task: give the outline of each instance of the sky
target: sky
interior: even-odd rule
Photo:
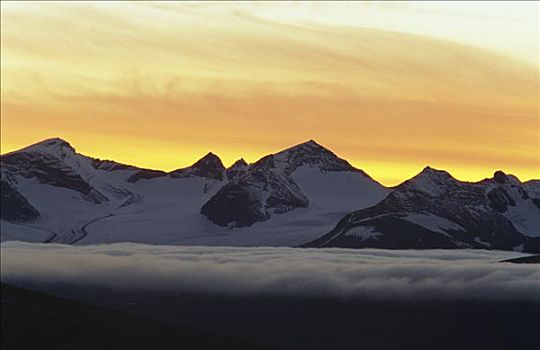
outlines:
[[[472,181],[490,177],[499,168],[524,180],[540,177],[539,56],[539,5],[535,2],[130,2],[39,2],[1,2],[1,153],[6,153],[50,137],[62,137],[85,155],[156,169],[171,170],[190,165],[209,151],[216,152],[228,166],[241,157],[250,162],[312,138],[386,185],[394,185],[418,173],[425,165],[448,170],[458,179]]]

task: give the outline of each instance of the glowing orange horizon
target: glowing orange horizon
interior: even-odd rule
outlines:
[[[172,153],[170,149],[163,152],[164,157],[160,157],[159,152],[151,152],[154,156],[146,158],[133,162],[133,157],[124,158],[120,159],[115,157],[107,156],[107,151],[92,151],[93,140],[89,142],[89,147],[79,147],[77,144],[71,143],[69,139],[60,137],[69,143],[76,149],[77,153],[87,156],[104,160],[111,160],[126,164],[149,169],[171,171],[189,166],[193,164],[209,152],[216,154],[223,162],[226,168],[241,158],[245,160],[249,163],[253,163],[266,155],[278,152],[308,140],[300,140],[288,145],[282,145],[281,148],[272,149],[265,153],[248,152],[243,154],[236,155],[228,153],[224,156],[217,150],[209,148],[196,154],[192,152],[188,155],[180,153],[177,158],[167,158]],[[498,170],[502,170],[507,173],[515,175],[515,173],[505,168],[492,168],[494,169],[468,167],[470,173],[457,171],[445,167],[443,163],[439,162],[435,164],[431,163],[420,165],[400,164],[393,161],[389,162],[373,160],[369,161],[360,161],[345,157],[340,153],[335,151],[332,147],[322,144],[325,147],[333,151],[340,157],[345,159],[354,166],[365,171],[374,179],[386,186],[394,186],[412,177],[417,174],[426,166],[448,171],[456,178],[463,181],[478,181],[483,179],[492,177],[493,173]],[[19,150],[25,147],[44,140],[35,140],[37,141],[7,150],[3,148],[1,154],[5,154],[10,152]],[[533,179],[538,179],[538,177],[526,178],[518,176],[522,182]],[[169,165],[165,167],[159,165],[164,158]],[[387,176],[394,172],[400,175],[394,178]],[[152,147],[144,147],[151,151]],[[108,145],[104,145],[105,150]],[[116,152],[109,152],[112,154]]]
[[[476,42],[463,42],[478,24],[493,25],[493,19],[466,17],[465,29],[456,29],[453,38],[439,36],[447,31],[413,6],[453,6],[412,4],[380,9],[359,4],[299,4],[303,18],[279,4],[235,3],[231,7],[216,3],[35,3],[2,3],[1,102],[1,153],[6,153],[53,136],[66,139],[82,154],[148,168],[171,170],[190,165],[210,150],[219,155],[227,166],[242,156],[249,162],[312,138],[386,185],[394,185],[418,173],[426,165],[447,170],[458,179],[474,181],[489,177],[499,168],[524,180],[540,178],[539,70],[525,39],[538,38],[534,31],[514,39],[502,29],[537,27],[538,18],[528,17],[519,21],[504,12],[517,10],[500,5],[500,32],[486,36],[485,48],[478,34],[470,35]],[[371,17],[385,24],[389,15],[405,29],[360,26],[353,24]],[[435,15],[438,22],[451,24],[457,14]],[[345,17],[343,7],[351,7],[351,17]],[[415,25],[424,21],[425,28]]]

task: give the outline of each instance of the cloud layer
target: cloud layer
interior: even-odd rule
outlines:
[[[156,292],[176,293],[199,292],[229,295],[306,297],[331,297],[411,300],[438,299],[442,300],[471,299],[506,301],[511,300],[540,301],[540,268],[536,265],[498,263],[503,259],[521,255],[516,253],[468,250],[458,251],[433,250],[417,251],[394,251],[370,249],[358,250],[336,249],[244,248],[153,246],[125,243],[108,245],[82,246],[48,245],[10,242],[1,245],[1,281],[21,284],[60,283],[75,286],[138,289]]]

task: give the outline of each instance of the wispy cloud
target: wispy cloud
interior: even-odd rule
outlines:
[[[501,167],[524,178],[538,177],[538,69],[513,56],[500,54],[463,40],[448,41],[434,34],[460,32],[465,38],[478,32],[463,29],[462,22],[447,18],[454,5],[443,5],[435,19],[421,12],[435,7],[418,4],[320,3],[215,3],[75,2],[27,3],[8,3],[2,7],[2,150],[9,151],[46,137],[59,136],[67,138],[81,151],[96,156],[154,168],[173,169],[186,166],[210,149],[219,152],[227,164],[242,156],[250,160],[313,137],[383,181],[385,176],[408,178],[427,164],[451,170],[461,179],[481,179]],[[480,36],[500,40],[508,47],[523,36],[513,34],[511,41],[500,33]],[[380,158],[391,164],[407,163],[406,172],[379,166]],[[410,29],[417,24],[442,29],[432,35]],[[398,149],[416,149],[415,154],[387,149],[390,143]],[[433,147],[443,153],[429,153]],[[483,13],[479,5],[473,13]],[[458,6],[458,13],[469,12]],[[526,12],[520,4],[518,14]],[[396,28],[381,24],[394,23]]]

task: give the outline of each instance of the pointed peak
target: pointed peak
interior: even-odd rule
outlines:
[[[432,176],[441,177],[452,178],[452,177],[447,171],[443,170],[436,169],[429,166],[427,166],[422,169],[422,171],[414,177],[427,176]]]
[[[289,175],[301,167],[305,166],[317,169],[322,172],[331,171],[358,171],[345,160],[340,158],[330,150],[319,144],[312,139],[274,154],[269,155],[262,158],[254,164],[250,166],[250,169],[258,169],[262,167],[271,168],[285,173],[285,175]]]
[[[248,163],[242,158],[240,158],[232,164],[229,168],[229,169],[234,168],[243,168],[248,166]]]
[[[318,146],[323,147],[313,139],[310,139],[302,144],[307,145],[314,146]]]
[[[315,149],[325,149],[326,151],[326,148],[315,141],[316,140],[311,139],[310,140],[303,142],[292,147],[290,149],[308,148]]]
[[[209,152],[205,154],[200,160],[205,159],[220,159],[221,162],[221,159],[215,154],[211,152]]]
[[[247,172],[249,167],[248,163],[242,158],[232,164],[226,171],[229,181],[233,180]]]
[[[427,165],[422,171],[412,178],[406,181],[397,187],[399,191],[403,191],[407,192],[412,189],[412,190],[422,192],[431,196],[437,196],[442,194],[458,185],[459,181],[455,179],[446,171],[433,168]]]
[[[424,169],[410,180],[417,181],[426,181],[424,180],[434,181],[439,184],[444,183],[453,182],[457,181],[450,173],[444,170],[436,169],[429,166],[422,168]]]
[[[217,155],[210,151],[211,152],[206,153],[201,159],[208,158],[216,158],[220,159],[219,158]]]
[[[208,153],[192,165],[186,168],[175,170],[169,174],[173,177],[179,177],[183,178],[196,176],[201,177],[212,178],[218,180],[222,180],[224,176],[225,168],[220,158],[212,152],[208,152]]]
[[[190,166],[183,169],[186,169],[198,167],[205,166],[205,167],[210,166],[218,168],[224,168],[223,164],[220,158],[215,154],[211,152],[209,152],[203,156]]]
[[[206,155],[201,158],[190,167],[197,167],[204,166],[206,167],[211,166],[216,168],[225,169],[225,168],[220,158],[215,154],[209,151]]]
[[[433,172],[431,173],[440,172],[445,172],[442,170],[436,169],[428,165],[429,166],[425,166],[422,170],[422,172]]]
[[[296,153],[303,154],[325,154],[329,156],[337,157],[332,151],[321,145],[312,139],[304,142],[293,146],[274,154],[278,156],[284,154],[292,154]]]

